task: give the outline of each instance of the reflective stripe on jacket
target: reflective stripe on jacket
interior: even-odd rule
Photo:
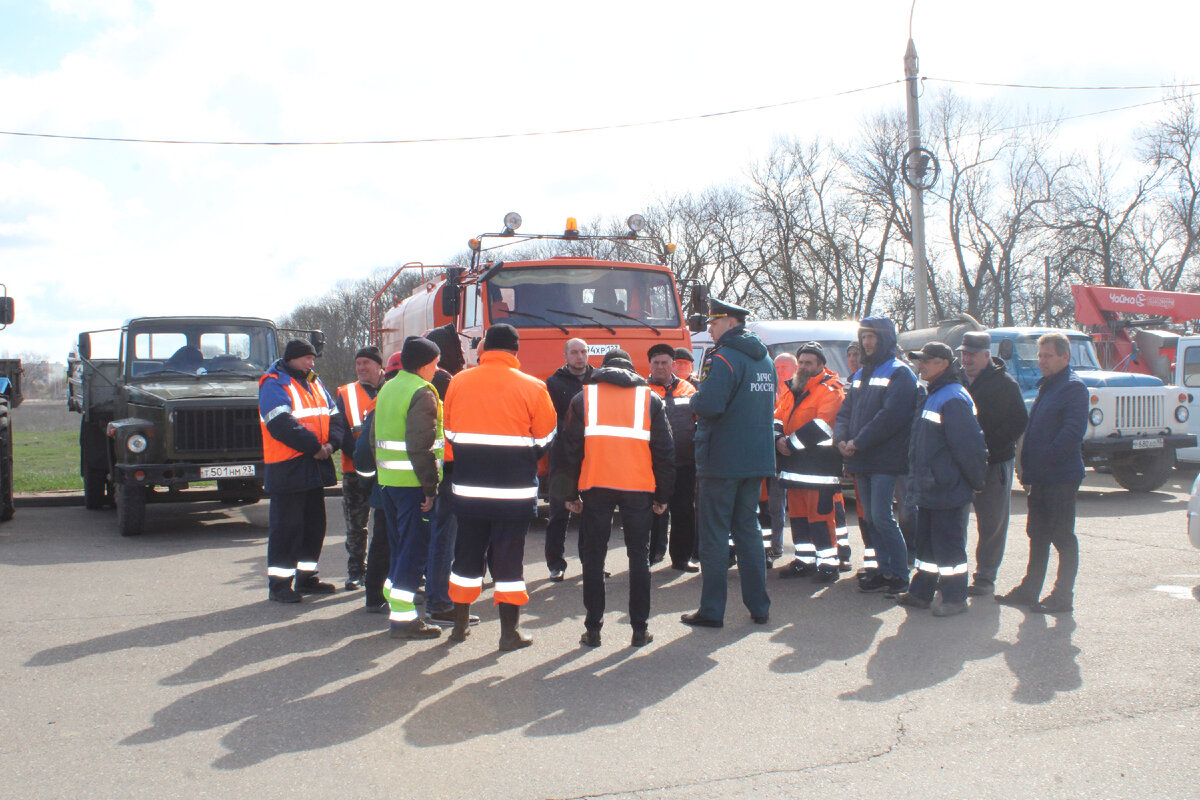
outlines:
[[[354,382],[338,387],[337,400],[345,415],[349,435],[342,449],[342,473],[354,471],[353,458],[353,442],[356,441],[367,416],[375,407],[376,400],[359,381]]]
[[[398,487],[423,487],[427,496],[434,496],[439,479],[444,447],[441,410],[435,388],[416,374],[402,370],[384,385],[377,398],[373,433],[375,448],[377,479],[380,485]]]
[[[303,452],[279,441],[269,431],[268,424],[277,417],[286,414],[290,415],[305,429],[312,433],[320,445],[330,442],[330,416],[336,412],[334,400],[315,374],[302,383],[274,367],[259,380],[259,400],[265,463],[270,464],[286,461],[302,456]]]
[[[833,426],[845,395],[843,384],[835,373],[827,369],[823,373],[809,379],[799,388],[791,387],[781,398],[775,410],[775,432],[777,437],[786,436],[791,455],[778,457],[779,478],[783,487],[799,489],[817,489],[841,486],[842,458],[834,445]]]
[[[654,492],[655,480],[651,465],[650,440],[650,391],[647,386],[621,387],[611,384],[592,383],[584,386],[584,455],[579,481],[579,492],[596,487],[625,491]]]
[[[504,351],[486,351],[481,354],[479,366],[457,373],[450,382],[444,406],[445,438],[453,443],[455,464],[451,493],[457,514],[498,519],[529,519],[535,515],[537,492],[537,461],[553,441],[557,424],[557,416],[544,382],[520,371],[517,356]]]

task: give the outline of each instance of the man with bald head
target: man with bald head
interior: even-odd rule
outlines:
[[[571,338],[564,344],[565,364],[544,381],[558,416],[558,433],[561,434],[571,401],[582,389],[584,381],[591,376],[593,369],[588,363],[588,344],[580,338]],[[566,533],[570,519],[571,513],[562,503],[551,504],[550,515],[547,523],[545,541],[545,558],[551,581],[562,581],[567,567],[564,553]],[[550,459],[552,465],[556,465],[561,455],[557,449],[561,436],[556,436],[556,442],[552,447]]]

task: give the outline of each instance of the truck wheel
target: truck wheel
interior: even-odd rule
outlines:
[[[0,521],[9,521],[14,515],[13,491],[13,447],[11,418],[9,402],[6,397],[0,397]]]
[[[146,504],[146,488],[142,486],[123,484],[116,486],[117,517],[118,525],[122,536],[137,536],[143,533],[144,527]]]
[[[1109,465],[1113,476],[1117,483],[1127,490],[1135,492],[1149,492],[1161,487],[1167,480],[1174,466],[1174,454],[1172,450],[1156,453],[1141,453],[1118,460],[1111,460]]]

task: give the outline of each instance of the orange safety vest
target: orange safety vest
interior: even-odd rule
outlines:
[[[338,394],[347,417],[347,426],[352,430],[363,425],[368,414],[375,408],[376,400],[368,395],[362,384],[357,381],[339,387]],[[343,450],[342,457],[342,469],[344,474],[354,471],[353,458],[353,448],[348,451]],[[353,438],[357,440],[359,433],[353,433]]]
[[[268,380],[277,380],[289,398],[290,406],[279,406],[270,412],[271,418],[280,413],[289,413],[304,427],[316,435],[321,445],[329,442],[330,415],[335,411],[330,407],[325,390],[318,377],[301,385],[289,376],[282,376],[276,372],[268,372],[260,378],[259,387]],[[269,419],[260,416],[265,463],[277,463],[293,459],[305,454],[280,442],[270,435],[267,426]]]
[[[580,491],[600,487],[624,491],[654,492],[655,486],[650,447],[650,386],[621,387],[605,383],[584,385],[584,455],[578,487]]]

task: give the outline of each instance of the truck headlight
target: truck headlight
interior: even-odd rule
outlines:
[[[1089,421],[1094,426],[1099,426],[1103,422],[1104,416],[1103,411],[1099,408],[1093,408],[1089,414]]]
[[[142,434],[134,434],[127,439],[126,444],[129,451],[136,454],[139,454],[145,451],[147,447],[147,440]]]
[[[1182,423],[1187,422],[1190,416],[1188,408],[1185,406],[1178,406],[1175,410],[1174,416],[1177,422]]]

